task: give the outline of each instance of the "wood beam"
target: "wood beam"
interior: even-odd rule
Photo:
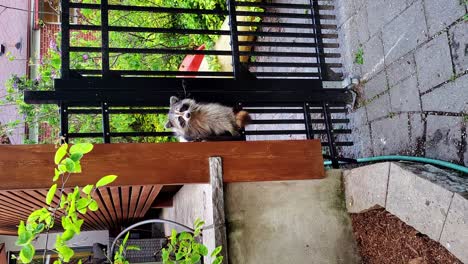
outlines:
[[[314,179],[325,177],[320,140],[292,140],[285,141],[218,142],[141,144],[101,144],[95,145],[94,150],[82,159],[83,174],[69,179],[68,186],[82,186],[95,182],[105,175],[114,174],[120,177],[112,184],[116,186],[139,185],[161,185],[203,183],[209,183],[209,171],[208,158],[214,156],[223,157],[224,181],[228,183],[235,182],[289,180]],[[53,160],[55,149],[53,145],[0,145],[0,190],[29,189],[40,189],[50,187],[54,167]]]

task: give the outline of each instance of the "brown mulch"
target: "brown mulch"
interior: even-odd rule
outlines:
[[[395,216],[381,208],[357,214],[351,214],[352,222],[354,233],[362,259],[363,263],[370,264],[429,264],[436,263],[445,264],[462,263],[441,245],[408,225]]]

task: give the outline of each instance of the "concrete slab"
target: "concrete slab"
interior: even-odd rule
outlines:
[[[422,114],[418,113],[410,113],[408,116],[409,120],[410,138],[410,154],[415,156],[419,156],[424,155],[424,143],[425,121],[423,118]]]
[[[343,171],[345,190],[346,206],[349,213],[359,213],[374,207],[377,205],[383,207],[386,205],[386,200],[388,180],[390,169],[390,162],[385,162],[361,167],[350,170]]]
[[[326,179],[310,181],[268,182],[260,183],[244,183],[228,184],[225,191],[226,203],[226,215],[228,223],[229,251],[229,263],[235,264],[266,263],[309,263],[326,264],[343,263],[348,264],[361,263],[356,248],[349,217],[346,211],[340,171],[329,171]]]
[[[468,70],[468,53],[467,49],[468,43],[468,32],[466,22],[461,21],[449,29],[449,37],[451,42],[452,60],[455,67],[456,74],[460,74],[467,70]]]
[[[413,53],[410,53],[405,56],[391,64],[386,67],[388,83],[391,88],[401,81],[408,78],[416,73],[416,69],[415,65],[416,65]]]
[[[336,5],[337,25],[340,27],[347,21],[349,20],[352,15],[353,15],[355,10],[354,7],[354,3],[351,1],[342,1],[338,4]]]
[[[386,117],[388,116],[391,111],[390,100],[389,93],[384,93],[374,100],[366,105],[367,112],[369,121],[373,121],[379,118]]]
[[[462,118],[455,116],[441,116],[429,115],[427,118],[427,124],[426,141],[425,145],[426,149],[426,156],[432,158],[448,161],[460,162],[460,158],[459,154],[461,150],[461,126]]]
[[[363,75],[363,79],[368,79],[375,75],[383,70],[384,66],[384,52],[382,39],[382,35],[379,33],[377,33],[364,45],[363,50],[363,58],[364,64],[362,65]]]
[[[351,128],[355,128],[360,127],[367,124],[368,122],[366,110],[366,107],[364,106],[359,108],[358,108],[348,114],[348,118],[350,119],[350,124]]]
[[[438,0],[424,0],[425,11],[429,32],[431,36],[444,29],[451,24],[461,17],[465,14],[465,8],[462,2],[458,0],[446,0],[442,1]]]
[[[387,118],[373,122],[371,123],[372,135],[372,146],[375,156],[384,155],[392,155],[399,154],[409,148],[409,140],[408,117],[406,114],[396,114],[391,118]]]
[[[390,1],[386,0],[375,0],[371,1],[367,1],[367,11],[369,15],[368,19],[369,25],[369,29],[372,36],[384,27],[383,26],[388,23],[392,20],[406,8],[406,0],[394,0]]]
[[[364,85],[364,95],[367,101],[368,100],[372,99],[376,96],[382,93],[387,90],[388,90],[388,86],[387,82],[386,71],[384,70],[377,74],[371,79],[367,81]]]
[[[440,238],[440,243],[450,251],[464,263],[468,263],[468,253],[467,249],[468,241],[468,199],[459,194],[455,194],[451,203],[450,209],[446,220],[445,225]]]
[[[387,210],[418,230],[427,235],[432,239],[438,241],[447,215],[453,194],[449,191],[437,185],[419,177],[410,171],[406,170],[395,163],[390,164],[390,173],[388,185],[388,190],[386,208]]]
[[[453,74],[450,50],[448,43],[448,38],[446,33],[443,33],[427,43],[419,49],[415,51],[415,55],[420,91],[424,92],[450,79]]]
[[[421,111],[421,106],[419,94],[418,85],[417,79],[415,75],[414,75],[401,82],[394,87],[390,89],[390,95],[391,107],[393,112]]]
[[[451,81],[438,88],[434,90],[429,93],[425,94],[421,97],[422,103],[422,107],[423,111],[433,111],[444,112],[457,113],[464,112],[468,113],[468,92],[463,92],[464,90],[466,91],[468,82],[468,74],[460,77],[453,81]]]
[[[387,65],[396,60],[415,48],[420,44],[427,40],[427,31],[422,3],[421,1],[417,1],[392,21],[383,27],[383,39],[385,55],[386,59],[385,62]]]
[[[359,40],[361,44],[365,44],[369,39],[370,38],[370,34],[368,26],[368,16],[366,7],[361,9],[359,9],[355,15],[355,21],[357,29],[357,33]],[[363,3],[355,3],[355,5],[358,4],[358,5]]]
[[[352,134],[349,135],[348,140],[354,143],[353,147],[343,147],[340,151],[344,157],[354,158],[374,156],[372,146],[372,141],[370,133],[370,129],[369,125],[363,125],[352,129]]]
[[[357,29],[355,21],[355,16],[350,17],[338,30],[339,41],[341,49],[341,63],[343,64],[343,68],[344,72],[360,76],[361,74],[361,65],[355,64],[355,56],[361,43],[360,42],[359,37],[356,33]]]

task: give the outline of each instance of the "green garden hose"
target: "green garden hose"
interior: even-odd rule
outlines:
[[[444,161],[433,159],[421,157],[405,156],[395,155],[393,156],[381,156],[362,158],[358,158],[357,161],[359,163],[363,163],[383,161],[410,161],[422,163],[435,165],[447,168],[458,171],[463,173],[468,174],[468,167],[463,166]],[[325,161],[323,165],[327,166],[332,164],[331,161]]]

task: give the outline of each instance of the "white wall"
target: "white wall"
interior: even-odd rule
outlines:
[[[107,230],[104,231],[85,231],[76,236],[71,240],[67,243],[71,247],[86,247],[91,246],[95,243],[100,243],[108,246],[109,234]],[[16,236],[4,236],[0,235],[0,244],[5,242],[6,250],[9,251],[19,251],[21,248],[15,245],[17,238]],[[38,249],[44,249],[46,237],[43,233],[32,244]],[[56,235],[61,233],[50,233],[48,243],[48,248],[53,248],[55,241]]]

